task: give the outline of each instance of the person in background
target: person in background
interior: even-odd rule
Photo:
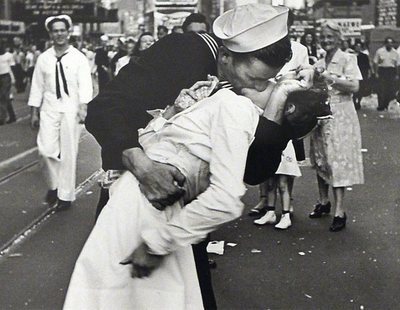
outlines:
[[[157,28],[157,36],[158,40],[159,40],[167,35],[168,35],[168,29],[167,27],[163,25],[159,25]]]
[[[291,226],[290,211],[293,212],[291,202],[294,181],[294,177],[302,176],[297,161],[301,161],[305,159],[304,144],[302,140],[289,141],[282,153],[281,162],[275,175],[270,178],[265,182],[260,185],[260,200],[258,204],[250,210],[249,216],[260,215],[264,215],[253,222],[257,225],[275,224],[276,220],[275,208],[277,189],[278,188],[281,195],[282,207],[282,215],[280,221],[275,227],[279,229],[286,229]],[[299,42],[291,40],[291,45],[292,57],[279,72],[278,76],[283,76],[291,72],[295,72],[301,65],[308,65],[309,60],[308,55],[307,48]],[[294,20],[293,12],[289,9],[288,16],[287,27],[290,28]]]
[[[317,48],[317,46],[314,33],[308,32],[306,32],[301,38],[300,43],[306,47],[309,58],[309,62],[311,65],[315,63],[318,59]]]
[[[33,74],[34,68],[36,64],[38,58],[41,52],[38,50],[36,45],[32,45],[30,49],[28,51],[26,55],[27,74],[27,76],[29,79],[29,81],[31,81]]]
[[[136,59],[140,57],[142,52],[147,49],[154,44],[155,40],[151,32],[143,32],[139,37],[132,51],[132,53],[131,55]]]
[[[400,62],[400,57],[396,50],[393,48],[394,40],[390,37],[386,37],[384,41],[384,45],[377,50],[373,59],[375,76],[377,80],[378,86],[377,92],[378,96],[378,105],[377,110],[380,111],[387,110],[389,105],[390,101],[394,99],[398,88],[399,74],[398,70]]]
[[[56,202],[59,209],[69,208],[75,199],[76,165],[80,135],[86,115],[87,104],[92,98],[92,81],[89,63],[84,54],[69,44],[70,30],[72,26],[72,19],[66,15],[47,17],[45,25],[53,42],[53,47],[47,50],[39,56],[34,70],[28,104],[32,108],[31,125],[34,129],[40,124],[37,139],[38,150],[41,157],[43,172],[49,189],[46,196],[46,201],[51,208]]]
[[[10,101],[11,91],[11,87],[15,81],[14,76],[12,71],[12,67],[14,63],[14,59],[12,54],[10,52],[6,52],[6,49],[3,43],[0,40],[0,125],[3,125],[7,123],[11,123],[17,121]],[[8,109],[11,105],[11,111]]]
[[[184,32],[195,32],[200,33],[209,32],[209,27],[210,29],[209,23],[208,23],[206,18],[203,14],[199,13],[192,13],[185,19],[182,25],[183,31]]]
[[[369,95],[368,91],[369,81],[371,75],[371,71],[370,60],[368,56],[362,52],[363,46],[361,42],[356,42],[354,46],[354,50],[357,57],[357,63],[363,78],[360,82],[359,91],[353,94],[353,102],[356,110],[359,110],[361,107],[361,101],[363,97]]]
[[[361,151],[361,135],[358,117],[352,101],[351,94],[359,90],[359,80],[363,79],[357,64],[357,60],[355,55],[343,52],[340,48],[342,36],[340,26],[330,21],[321,25],[320,42],[327,54],[325,58],[318,61],[315,65],[321,77],[329,87],[330,103],[333,118],[320,120],[319,125],[311,134],[310,157],[313,168],[316,169],[319,192],[319,202],[314,206],[314,210],[308,216],[313,219],[319,218],[323,215],[330,213],[331,205],[329,198],[329,187],[332,186],[335,203],[335,215],[329,231],[336,232],[346,227],[346,217],[344,201],[345,188],[356,184],[363,184],[364,180],[362,156]]]
[[[182,33],[184,32],[182,26],[179,26],[177,25],[173,27],[171,31],[171,33]]]
[[[128,54],[130,53],[126,51],[127,40],[124,38],[122,37],[117,40],[117,51],[115,55],[112,58],[110,62],[110,69],[113,75],[115,75],[117,74],[116,69],[117,63],[119,59]]]
[[[134,40],[132,39],[128,39],[126,42],[125,52],[128,53],[120,58],[119,58],[115,66],[115,74],[116,76],[121,69],[121,68],[128,64],[133,54],[133,53],[135,46],[136,45]]]
[[[94,75],[96,71],[95,58],[95,53],[93,50],[93,46],[91,43],[85,42],[81,50],[85,55],[88,60],[92,75]]]
[[[110,60],[109,60],[107,47],[108,41],[108,36],[104,35],[103,34],[100,38],[100,42],[101,46],[95,50],[95,63],[97,67],[98,83],[99,91],[103,91],[102,90],[106,84],[110,81],[110,75],[109,68]]]
[[[25,67],[25,63],[26,59],[25,57],[25,53],[23,49],[23,43],[20,37],[14,37],[13,42],[13,50],[14,64],[12,68],[15,79],[15,85],[17,92],[18,93],[22,93],[25,91],[26,85],[25,81],[26,73],[24,69]]]
[[[349,53],[354,53],[354,50],[350,47],[350,43],[349,40],[343,39],[341,41],[341,47],[340,47],[342,51]]]

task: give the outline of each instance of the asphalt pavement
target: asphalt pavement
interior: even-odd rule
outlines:
[[[399,309],[400,275],[400,142],[399,134],[400,122],[400,111],[394,104],[388,112],[379,113],[375,110],[376,97],[364,98],[359,115],[362,130],[364,164],[366,184],[346,189],[345,200],[348,217],[348,224],[345,230],[338,233],[332,233],[328,231],[332,216],[311,220],[308,215],[317,199],[317,185],[314,171],[308,165],[301,168],[303,176],[295,181],[293,226],[286,231],[277,231],[271,226],[256,227],[245,213],[240,219],[226,225],[212,235],[212,240],[225,241],[224,255],[210,255],[217,261],[217,268],[212,271],[215,292],[220,309]],[[82,138],[78,166],[78,184],[85,182],[79,189],[80,195],[71,209],[61,212],[50,213],[19,238],[0,258],[0,309],[61,309],[74,263],[93,225],[95,208],[98,196],[98,187],[94,178],[89,178],[100,168],[99,147],[87,132]],[[38,165],[33,165],[0,184],[0,236],[1,246],[17,235],[44,213],[47,208],[42,202],[45,189]],[[0,178],[10,176],[10,172],[35,160],[36,154],[27,152],[34,147],[35,133],[31,131],[23,108],[25,99],[21,94],[14,103],[21,108],[21,122],[0,127],[1,146],[0,169]],[[244,199],[247,211],[258,201],[258,188],[250,187]],[[22,152],[29,155],[18,157]],[[7,154],[2,152],[7,147]]]

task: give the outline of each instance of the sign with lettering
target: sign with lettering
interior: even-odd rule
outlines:
[[[333,18],[331,19],[320,19],[316,22],[318,23],[322,23],[329,20],[337,24],[341,27],[342,32],[345,37],[353,37],[360,36],[361,34],[361,29],[362,19],[360,18]]]
[[[0,34],[19,35],[20,35],[24,34],[25,30],[25,25],[24,23],[19,21],[5,20],[0,20]]]
[[[73,3],[35,3],[29,2],[24,4],[22,15],[26,21],[36,21],[40,17],[45,17],[55,15],[66,14],[71,16],[76,21],[86,17],[93,16],[95,12],[94,11],[95,3],[81,3],[77,2]]]

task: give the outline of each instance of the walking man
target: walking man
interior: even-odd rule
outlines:
[[[398,66],[400,63],[400,57],[396,50],[393,47],[394,40],[390,37],[386,37],[384,42],[384,46],[377,50],[373,61],[375,68],[375,75],[377,79],[378,83],[378,106],[377,110],[382,111],[388,108],[390,101],[395,98],[396,90],[396,84],[398,81]]]
[[[28,105],[32,107],[31,120],[32,128],[40,125],[37,140],[38,148],[42,161],[43,172],[46,179],[49,190],[46,197],[46,201],[50,206],[56,203],[59,208],[68,208],[75,199],[76,165],[80,133],[86,116],[87,104],[92,98],[92,82],[89,64],[84,54],[69,44],[69,31],[72,26],[71,18],[66,15],[48,17],[45,22],[45,26],[54,45],[38,57],[32,80],[32,85]]]

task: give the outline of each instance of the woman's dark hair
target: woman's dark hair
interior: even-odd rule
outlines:
[[[331,117],[332,113],[331,112],[329,101],[328,87],[320,75],[316,71],[314,78],[314,85],[309,89],[295,91],[289,94],[286,103],[283,123],[288,132],[289,136],[295,139],[298,139],[303,137],[313,130],[317,124],[318,119],[323,119]]]
[[[187,27],[192,23],[202,23],[206,25],[206,29],[208,33],[209,29],[209,24],[207,21],[206,16],[200,13],[192,13],[185,19],[182,25],[183,31],[186,32],[187,32]]]
[[[313,32],[307,31],[309,32],[305,32],[303,36],[301,37],[300,42],[302,44],[305,46],[307,46],[306,40],[306,36],[309,35],[313,36],[312,37],[312,40],[311,45],[315,45],[316,44],[316,40],[315,35]]]
[[[136,56],[139,57],[141,53],[140,48],[141,41],[142,37],[148,35],[148,36],[152,36],[154,35],[150,32],[143,32],[139,37],[136,43],[132,52],[132,56]]]
[[[255,51],[246,53],[242,53],[232,52],[233,57],[239,61],[246,59],[244,58],[254,57],[268,65],[274,68],[279,68],[283,66],[287,62],[291,59],[292,55],[291,45],[290,40],[288,35],[273,44]]]

